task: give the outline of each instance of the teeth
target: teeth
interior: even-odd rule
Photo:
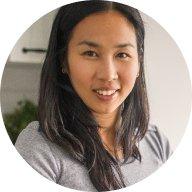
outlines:
[[[111,94],[115,93],[116,90],[107,90],[109,91],[103,90],[97,90],[96,92],[101,95],[113,95]]]

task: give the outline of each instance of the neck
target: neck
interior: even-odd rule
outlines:
[[[114,113],[106,114],[98,114],[94,112],[93,113],[94,116],[100,127],[99,128],[99,134],[103,143],[104,147],[113,155],[114,155],[114,148],[115,136],[116,130],[115,130],[118,117],[119,109],[118,109],[113,112]],[[117,155],[120,156],[122,155]]]
[[[101,114],[94,112],[93,113],[94,116],[98,124],[100,129],[104,131],[104,130],[107,131],[112,131],[114,129],[117,119],[118,114],[118,110],[117,108],[114,112],[106,114]]]

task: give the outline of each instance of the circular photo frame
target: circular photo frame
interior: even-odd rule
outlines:
[[[12,142],[25,161],[46,178],[64,187],[84,191],[107,191],[119,189],[135,184],[150,175],[166,162],[177,146],[184,133],[189,117],[191,106],[191,86],[188,69],[184,59],[177,45],[165,30],[150,17],[130,6],[110,1],[82,1],[62,6],[39,19],[25,32],[16,44],[11,52],[4,69],[1,85],[1,106],[4,123]]]

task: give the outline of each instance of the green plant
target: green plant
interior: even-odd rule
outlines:
[[[30,101],[28,100],[18,101],[18,107],[16,107],[14,111],[11,113],[4,114],[3,117],[5,125],[6,128],[9,136],[13,144],[15,144],[17,138],[20,132],[32,121],[37,120],[37,106]]]

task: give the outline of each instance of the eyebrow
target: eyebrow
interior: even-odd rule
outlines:
[[[78,42],[78,46],[83,45],[87,45],[91,47],[93,47],[97,48],[102,46],[100,45],[95,42],[86,40],[84,40],[82,41],[79,43]],[[114,48],[118,48],[131,47],[135,48],[133,44],[129,43],[122,43],[124,44],[119,44],[114,46]]]

